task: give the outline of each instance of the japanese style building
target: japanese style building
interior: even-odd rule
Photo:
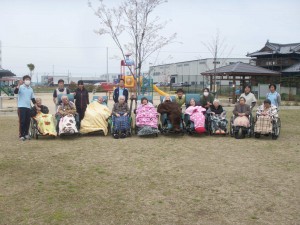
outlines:
[[[257,66],[276,71],[282,72],[286,69],[293,66],[298,63],[300,63],[300,43],[284,44],[272,43],[268,41],[267,41],[264,47],[260,50],[252,53],[248,53],[247,56],[252,58],[251,61]]]

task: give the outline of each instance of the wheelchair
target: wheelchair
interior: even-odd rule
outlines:
[[[159,131],[158,129],[149,127],[145,128],[147,129],[142,129],[145,127],[140,127],[135,124],[137,123],[134,123],[134,131],[136,135],[143,136],[153,136],[158,137]],[[137,102],[138,101],[139,101],[144,97],[146,97],[147,98],[149,102],[153,104],[153,96],[151,95],[138,95],[136,99],[135,110],[134,109],[134,114],[136,114]],[[144,131],[143,134],[139,134],[139,131],[142,131],[140,130]],[[158,127],[160,125],[158,124],[157,124]],[[159,123],[159,119],[158,122]]]
[[[35,138],[37,140],[41,136],[45,137],[46,136],[53,137],[51,138],[55,139],[55,136],[51,135],[44,135],[39,131],[37,121],[32,117],[31,116],[30,123],[29,131],[29,135],[32,139]]]
[[[74,133],[63,133],[59,135],[59,124],[61,117],[61,116],[56,114],[55,116],[57,124],[56,125],[56,129],[57,133],[60,137],[67,136],[79,136],[80,134],[79,132],[80,128],[80,124],[79,115],[76,113],[74,116],[76,124],[76,129],[77,127],[78,132]],[[72,94],[60,94],[56,97],[58,98],[58,102],[61,102],[61,97],[64,96],[68,96],[69,101],[73,102],[74,104],[74,95]]]
[[[185,132],[190,135],[198,134],[197,133],[195,129],[194,122],[190,120],[190,115],[186,114],[185,113],[183,117],[185,128]],[[189,104],[191,99],[193,98],[195,100],[196,104],[196,106],[198,106],[200,105],[200,101],[201,97],[199,94],[185,94],[185,104],[187,109],[190,105]],[[205,121],[205,128],[206,126],[206,119]],[[205,114],[204,115],[205,117]]]
[[[170,121],[167,114],[166,113],[162,113],[164,114],[161,114],[160,119],[161,124],[159,124],[159,129],[162,134],[177,133],[181,133],[179,134],[184,135],[184,131],[183,114],[181,114],[181,119],[180,126],[181,132],[179,132],[173,131],[173,126]],[[160,103],[163,103],[164,97],[165,96],[160,96]],[[175,103],[175,96],[170,96],[173,103],[174,101]]]
[[[242,139],[246,137],[246,136],[250,138],[253,136],[254,130],[254,124],[252,114],[250,113],[249,117],[248,115],[249,123],[249,127],[239,126],[234,126],[234,121],[237,116],[233,115],[232,116],[230,120],[230,133],[231,137],[235,137],[237,139]]]
[[[271,121],[272,127],[272,129],[270,133],[264,132],[254,132],[254,137],[256,138],[260,138],[261,136],[262,135],[267,136],[271,136],[273,140],[275,140],[279,137],[281,128],[281,121],[279,117],[273,117],[269,119],[273,120]],[[256,123],[259,116],[256,116],[256,121],[255,121]]]

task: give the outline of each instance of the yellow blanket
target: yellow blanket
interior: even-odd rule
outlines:
[[[106,136],[108,132],[108,124],[107,120],[111,113],[109,109],[106,105],[102,105],[96,101],[89,104],[86,110],[84,118],[81,122],[81,125],[80,132],[84,134],[88,133],[102,130]]]
[[[40,133],[44,135],[47,135],[56,136],[56,131],[54,123],[53,116],[50,114],[44,114],[40,112],[33,118],[37,121],[37,126]]]

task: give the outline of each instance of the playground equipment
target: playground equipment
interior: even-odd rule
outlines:
[[[155,85],[153,85],[153,90],[155,91],[160,95],[165,96],[169,95],[169,94],[161,90]]]
[[[135,65],[133,60],[129,58],[131,54],[126,54],[125,56],[125,60],[121,60],[121,69],[119,77],[119,79],[124,79],[125,83],[125,87],[127,88],[134,89],[136,84],[135,83],[135,77],[134,79],[135,73]],[[126,75],[126,68],[128,68],[130,72],[130,75]]]

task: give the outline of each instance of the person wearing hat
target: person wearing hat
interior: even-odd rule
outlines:
[[[60,105],[61,101],[62,100],[58,101],[58,95],[63,94],[70,94],[70,93],[69,89],[64,87],[64,81],[65,80],[61,79],[59,80],[58,81],[58,88],[55,89],[53,93],[53,101],[56,106],[56,111],[57,109],[57,107]]]
[[[14,94],[18,94],[18,106],[19,126],[19,136],[20,140],[25,141],[26,139],[30,139],[29,132],[30,122],[31,102],[36,106],[34,107],[38,110],[42,110],[37,106],[33,90],[30,85],[31,81],[31,77],[29,75],[25,75],[22,80],[19,81],[18,86],[14,89]]]
[[[79,115],[79,121],[81,121],[84,117],[85,112],[88,104],[89,104],[89,95],[87,90],[85,89],[84,84],[82,80],[79,80],[78,83],[78,87],[75,92],[74,95],[75,102],[76,108],[76,110]]]
[[[178,105],[180,107],[185,104],[185,99],[184,90],[180,88],[180,90],[179,88],[176,92],[175,101]]]

